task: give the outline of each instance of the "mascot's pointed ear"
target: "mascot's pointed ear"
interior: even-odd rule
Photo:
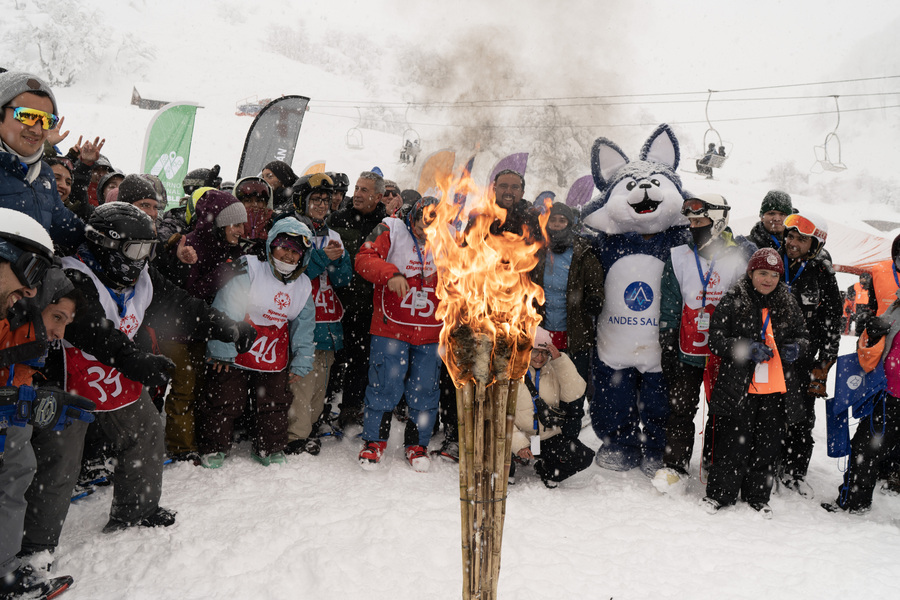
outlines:
[[[645,143],[641,151],[640,159],[657,162],[670,166],[673,171],[677,170],[678,165],[680,158],[680,152],[678,143],[672,130],[667,124],[661,124],[651,135]]]
[[[593,144],[591,155],[591,166],[594,183],[598,190],[603,191],[608,185],[612,176],[623,166],[629,162],[628,158],[620,148],[613,142],[606,138],[600,137]]]

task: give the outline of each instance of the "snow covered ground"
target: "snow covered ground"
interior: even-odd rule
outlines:
[[[221,164],[226,179],[235,172],[249,119],[233,115],[237,100],[296,92],[312,98],[293,164],[297,172],[316,159],[327,159],[327,168],[354,174],[377,164],[403,187],[413,187],[418,171],[395,162],[403,141],[398,132],[364,130],[365,148],[349,150],[343,136],[358,119],[354,108],[321,107],[320,100],[409,100],[424,90],[404,78],[403,62],[389,52],[412,32],[432,34],[421,52],[453,42],[452,24],[515,43],[523,61],[547,53],[547,48],[567,49],[573,65],[558,61],[530,74],[551,89],[531,85],[533,95],[549,96],[676,91],[891,75],[900,64],[881,48],[898,11],[874,20],[816,2],[762,3],[772,15],[729,15],[721,6],[671,7],[663,2],[648,3],[636,20],[603,11],[592,2],[572,2],[572,14],[539,13],[538,3],[500,3],[509,10],[489,21],[487,3],[458,2],[477,16],[455,15],[446,31],[428,9],[392,2],[293,3],[284,0],[247,10],[243,2],[97,1],[93,33],[83,41],[100,52],[119,47],[128,64],[93,64],[72,87],[55,90],[73,137],[62,144],[64,150],[80,135],[106,137],[105,153],[126,173],[138,170],[144,131],[153,113],[128,105],[132,87],[143,81],[199,104],[190,168]],[[181,464],[166,466],[162,505],[179,512],[176,525],[162,530],[136,529],[103,536],[111,495],[107,488],[71,506],[54,570],[76,578],[69,599],[277,599],[298,597],[381,600],[460,598],[462,584],[457,466],[437,461],[429,474],[413,473],[403,460],[397,423],[382,470],[364,473],[356,463],[359,440],[327,440],[320,456],[289,457],[287,465],[264,468],[250,460],[248,446],[239,446],[221,470],[210,471]],[[900,499],[876,493],[873,510],[863,518],[825,513],[818,502],[834,498],[842,464],[825,456],[823,418],[808,480],[817,493],[813,502],[790,494],[772,496],[773,520],[767,521],[743,505],[710,517],[697,505],[704,487],[694,460],[692,481],[683,496],[659,495],[640,472],[613,473],[594,466],[551,491],[528,469],[521,469],[508,501],[499,589],[501,598],[727,599],[892,597],[900,587]],[[897,118],[886,110],[844,114],[844,160],[851,168],[841,175],[806,176],[813,149],[833,127],[834,115],[719,125],[734,145],[733,156],[712,182],[684,173],[686,189],[723,193],[734,207],[734,220],[755,215],[766,190],[777,186],[770,176],[773,164],[797,163],[785,181],[798,207],[816,210],[834,222],[858,226],[864,217],[900,221],[894,209]],[[653,106],[631,114],[604,114],[593,121],[612,124],[591,134],[611,137],[632,157],[657,123],[675,121],[687,168],[706,126],[698,106],[689,117],[678,107]],[[309,49],[341,43],[329,67],[292,60],[273,48],[273,30],[305,22]],[[46,9],[61,19],[78,4],[69,0],[61,9],[48,2],[0,0],[0,56],[15,56],[8,31]],[[686,58],[698,55],[660,38],[671,20],[669,42],[693,43],[708,35],[727,40],[732,52],[713,53],[698,64]],[[863,20],[871,27],[868,39],[841,48],[834,42]],[[627,71],[605,79],[589,69],[607,68],[580,56],[603,57]],[[816,28],[788,18],[813,12],[825,23],[813,46],[806,45]],[[555,188],[552,177],[529,172],[529,195]],[[441,147],[437,128],[420,126],[425,155]],[[721,23],[749,23],[740,37],[730,36]],[[490,81],[484,67],[472,64],[472,79]],[[653,35],[645,39],[621,23],[639,24]],[[476,173],[488,171],[493,163],[483,156],[476,160]],[[600,444],[588,427],[582,441],[596,449]],[[150,47],[153,59],[141,63],[135,52]],[[491,148],[492,156],[531,148]],[[486,96],[503,97],[507,90],[486,88]],[[457,160],[465,160],[473,149],[459,147]],[[861,59],[875,56],[882,61],[875,69]],[[435,121],[433,115],[414,114],[414,120]],[[856,278],[840,275],[842,290]],[[535,31],[547,29],[549,47]],[[405,21],[401,8],[421,21]],[[336,68],[358,62],[352,73]],[[590,172],[586,153],[579,169]],[[605,23],[594,37],[592,23]],[[646,125],[618,128],[620,122]]]

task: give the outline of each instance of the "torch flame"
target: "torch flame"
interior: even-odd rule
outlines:
[[[535,330],[541,320],[535,305],[544,303],[544,290],[531,281],[529,273],[537,264],[540,244],[531,242],[533,232],[524,227],[523,236],[505,232],[493,235],[489,229],[495,221],[505,222],[507,211],[494,202],[491,191],[479,189],[468,175],[456,175],[437,183],[442,193],[438,204],[430,207],[433,220],[425,230],[438,272],[437,294],[441,301],[435,316],[444,323],[441,333],[441,353],[456,386],[461,387],[475,378],[485,385],[499,379],[516,380],[524,375],[528,367]],[[492,344],[492,372],[487,376],[475,365],[476,345],[480,343]],[[459,232],[453,223],[459,223],[461,207],[453,198],[467,196],[476,198],[469,215],[468,227]],[[545,211],[538,219],[545,238],[549,211]]]

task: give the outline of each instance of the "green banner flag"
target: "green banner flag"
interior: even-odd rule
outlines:
[[[152,118],[147,130],[142,161],[142,172],[158,176],[166,190],[169,206],[175,206],[183,195],[182,182],[187,173],[195,118],[198,105],[194,103],[183,102],[168,104],[159,110]]]

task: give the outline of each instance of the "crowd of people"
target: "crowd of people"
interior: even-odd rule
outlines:
[[[105,531],[172,525],[177,515],[159,505],[165,460],[185,461],[207,469],[226,468],[235,440],[249,439],[252,459],[267,467],[301,453],[319,455],[323,437],[361,432],[360,467],[379,469],[395,419],[402,423],[405,458],[414,471],[427,472],[433,459],[459,461],[455,388],[440,357],[435,282],[440,275],[426,236],[438,199],[402,189],[375,168],[359,174],[351,191],[349,176],[339,171],[298,176],[286,162],[272,161],[253,177],[223,183],[218,166],[191,170],[183,182],[185,196],[170,211],[164,186],[152,175],[122,173],[101,152],[105,140],[79,140],[63,155],[58,147],[66,138],[53,92],[42,79],[26,73],[0,73],[0,367],[7,380],[0,403],[0,431],[5,440],[0,475],[0,598],[60,593],[72,579],[48,574],[77,481],[97,465],[114,466],[112,504]],[[728,228],[730,205],[720,194],[687,197],[680,211],[689,224],[663,267],[656,378],[670,400],[644,427],[661,443],[662,460],[639,465],[659,492],[674,493],[688,480],[702,389],[709,402],[701,464],[709,476],[703,506],[713,513],[741,499],[769,518],[768,500],[775,484],[811,498],[805,479],[812,453],[816,406],[838,353],[844,307],[825,244],[828,224],[815,214],[795,210],[786,192],[772,191],[762,201],[759,222],[745,238]],[[489,195],[506,214],[489,229],[540,247],[532,278],[545,292],[529,368],[518,393],[509,482],[526,466],[550,489],[589,467],[619,468],[580,440],[586,405],[598,431],[603,388],[594,384],[597,351],[596,320],[604,305],[605,275],[592,240],[581,233],[579,212],[561,202],[528,203],[523,174],[506,169],[495,175]],[[894,321],[876,316],[897,311],[900,243],[868,296],[873,310],[859,321],[861,361],[871,369],[881,362],[889,382],[878,417],[884,441],[873,445],[870,427],[860,427],[853,441],[853,463],[830,510],[866,511],[879,475],[897,472],[886,458],[900,433],[892,420],[900,393]]]

